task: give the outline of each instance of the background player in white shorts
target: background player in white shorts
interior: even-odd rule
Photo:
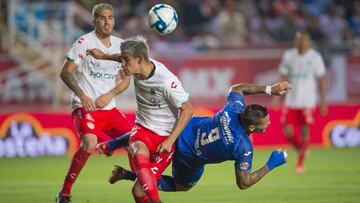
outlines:
[[[285,97],[284,106],[282,114],[282,120],[284,133],[289,142],[298,150],[298,156],[296,166],[296,171],[300,173],[304,172],[304,160],[310,140],[310,126],[314,123],[313,112],[316,106],[317,97],[319,94],[320,102],[320,111],[323,116],[327,114],[327,104],[325,96],[325,74],[326,72],[323,59],[319,53],[311,47],[311,38],[308,32],[304,30],[296,33],[296,47],[288,50],[283,55],[279,70],[281,76],[281,80],[289,81],[293,86],[293,88]],[[295,130],[300,127],[300,140],[295,135]]]
[[[149,48],[144,38],[140,37],[135,37],[124,41],[121,45],[121,58],[116,57],[109,55],[105,55],[97,49],[88,51],[98,58],[117,60],[121,60],[124,71],[126,75],[134,75],[135,90],[137,101],[137,106],[135,126],[132,131],[129,143],[133,156],[133,167],[136,173],[137,179],[132,190],[133,195],[136,202],[161,202],[157,187],[157,183],[156,178],[160,178],[162,173],[171,161],[175,141],[190,119],[193,113],[193,109],[188,94],[184,90],[178,78],[173,74],[161,63],[155,60],[149,58]],[[157,163],[157,168],[150,167]]]
[[[77,150],[72,159],[69,170],[65,178],[63,186],[56,199],[57,203],[65,203],[70,202],[71,189],[73,184],[83,168],[96,145],[98,141],[102,142],[109,139],[123,134],[131,130],[131,125],[123,114],[116,108],[114,98],[128,87],[130,79],[121,73],[121,64],[117,62],[98,60],[91,56],[86,54],[87,49],[96,48],[110,54],[120,52],[121,39],[111,35],[115,23],[112,6],[108,4],[99,4],[94,6],[93,11],[93,22],[95,29],[91,32],[84,35],[77,40],[67,54],[67,59],[64,64],[61,71],[61,77],[65,84],[73,91],[72,100],[72,106],[73,110],[72,115],[73,120],[77,133],[80,137],[81,141],[81,147]]]

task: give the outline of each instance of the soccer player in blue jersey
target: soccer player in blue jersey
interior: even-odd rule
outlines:
[[[159,189],[163,191],[186,191],[193,187],[201,177],[204,171],[204,164],[219,163],[228,160],[235,160],[236,182],[240,189],[246,189],[259,181],[264,176],[273,169],[286,163],[287,155],[285,151],[281,150],[274,150],[271,154],[266,164],[261,168],[252,172],[253,147],[249,137],[252,132],[264,132],[271,122],[266,108],[258,104],[245,105],[244,100],[245,95],[266,93],[270,95],[283,95],[288,90],[292,88],[290,83],[283,81],[270,86],[247,84],[238,84],[232,86],[226,100],[226,105],[212,117],[193,117],[178,138],[175,152],[173,157],[172,172],[173,177],[163,175],[158,182]],[[121,179],[136,180],[136,174],[126,170],[119,166],[115,166],[113,173],[108,180],[111,184]],[[100,149],[105,149],[112,150],[122,144],[126,143],[123,136],[120,141],[114,140],[108,142],[100,145]],[[151,170],[156,173],[155,167]]]

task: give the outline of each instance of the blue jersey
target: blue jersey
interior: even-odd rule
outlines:
[[[228,160],[235,160],[235,167],[241,170],[250,170],[252,166],[253,149],[252,144],[249,138],[249,134],[244,130],[239,121],[239,116],[243,111],[245,106],[244,101],[244,96],[235,92],[230,92],[227,97],[226,106],[212,117],[193,117],[188,124],[179,137],[177,143],[177,153],[180,153],[184,160],[184,163],[190,167],[198,167],[208,163],[219,163]]]

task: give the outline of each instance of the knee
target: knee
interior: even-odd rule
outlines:
[[[133,157],[133,155],[132,151],[130,147],[126,147],[124,148],[127,153],[132,157]]]
[[[285,125],[283,129],[284,129],[284,133],[286,137],[292,137],[294,133],[293,132],[293,127],[289,125]]]
[[[90,153],[94,150],[97,144],[97,140],[96,136],[95,138],[91,136],[89,136],[84,138],[83,137],[81,147],[85,150]]]
[[[145,193],[140,185],[141,184],[136,183],[132,188],[132,193],[134,197],[140,197],[146,195],[146,193]]]

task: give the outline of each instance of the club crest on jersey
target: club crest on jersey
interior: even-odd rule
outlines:
[[[240,169],[245,170],[249,167],[249,163],[247,162],[242,162],[240,165]]]

